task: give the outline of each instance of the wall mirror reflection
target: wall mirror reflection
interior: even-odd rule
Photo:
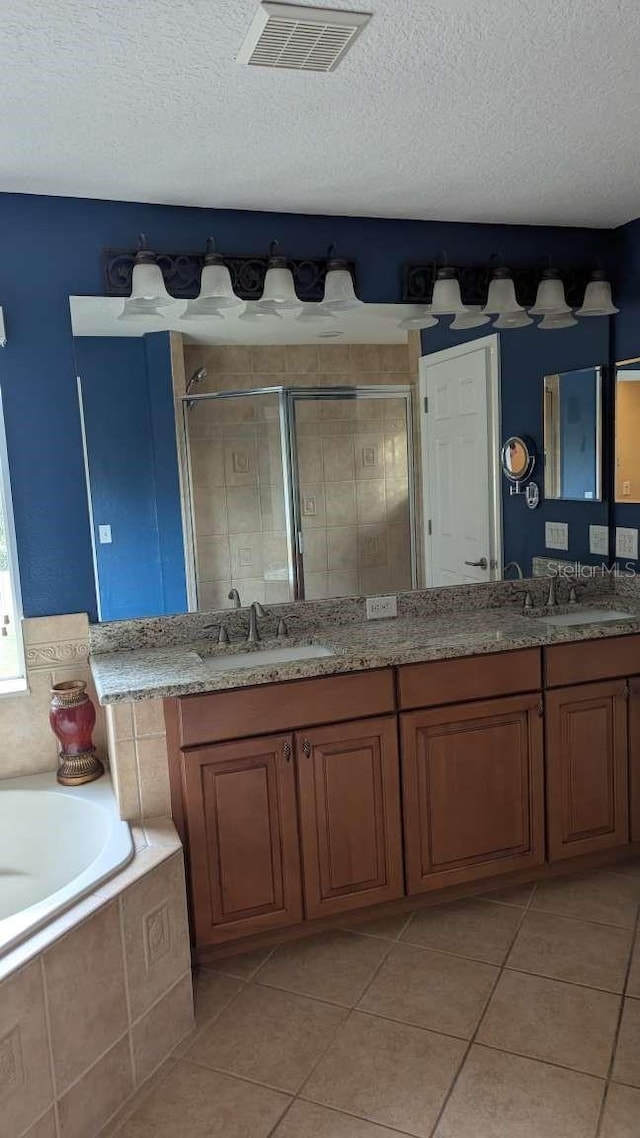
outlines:
[[[640,437],[640,357],[616,363],[615,404],[615,501],[623,503],[640,503],[640,448],[638,444]]]
[[[546,375],[543,382],[544,400],[544,486],[545,498],[578,501],[600,501],[602,496],[602,370],[599,366]]]
[[[505,564],[529,576],[535,557],[545,558],[544,528],[520,500],[511,499],[500,465],[502,444],[522,418],[511,406],[528,348],[514,332],[501,364],[501,339],[495,334],[460,343],[445,330],[438,341],[400,325],[413,310],[407,305],[364,305],[327,320],[311,305],[273,317],[248,306],[217,317],[171,320],[170,327],[147,315],[123,319],[121,298],[71,297],[71,314],[100,620],[116,620],[261,603],[392,593],[414,588],[501,580]],[[572,556],[582,556],[579,539],[573,539]]]

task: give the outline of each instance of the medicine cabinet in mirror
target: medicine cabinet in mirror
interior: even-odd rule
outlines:
[[[544,403],[544,498],[578,501],[600,501],[602,497],[602,367],[592,367],[547,375],[543,380]]]

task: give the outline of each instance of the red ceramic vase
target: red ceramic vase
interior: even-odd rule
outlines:
[[[86,683],[82,681],[67,681],[53,686],[50,710],[50,725],[60,744],[60,764],[57,775],[58,781],[64,785],[77,785],[97,779],[103,772],[103,766],[96,756],[92,738],[92,734],[96,719],[95,708],[86,691]]]

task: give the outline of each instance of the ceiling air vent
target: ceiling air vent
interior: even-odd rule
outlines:
[[[371,17],[366,13],[295,5],[264,0],[255,16],[245,41],[237,57],[238,61],[253,66],[323,72],[333,71]]]

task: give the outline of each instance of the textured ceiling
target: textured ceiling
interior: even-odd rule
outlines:
[[[475,221],[615,225],[640,215],[640,64],[640,3],[628,0],[332,0],[337,8],[371,10],[375,17],[335,73],[327,75],[249,68],[234,61],[258,2],[254,0],[25,0],[3,6],[0,30],[0,190],[204,206]]]

